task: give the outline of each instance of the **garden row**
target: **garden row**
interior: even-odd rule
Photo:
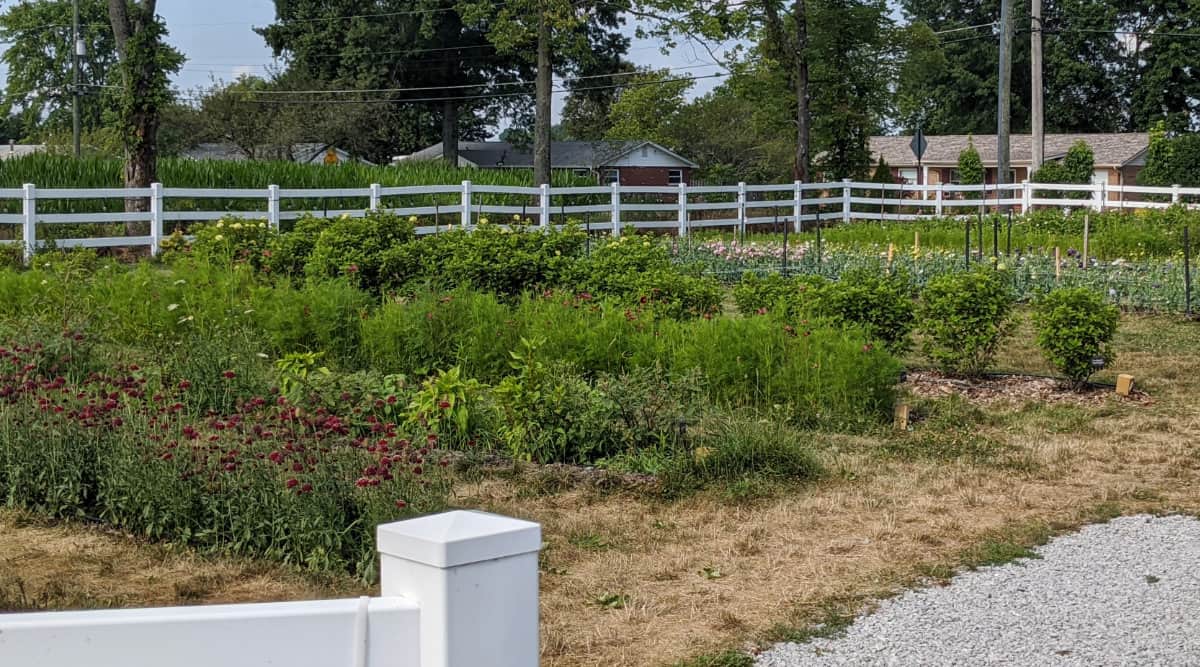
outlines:
[[[1001,272],[991,270],[940,277],[919,291],[900,274],[850,273],[834,284],[811,279],[749,278],[733,292],[743,316],[721,314],[721,287],[672,260],[666,246],[639,238],[595,244],[574,229],[548,233],[492,227],[415,239],[409,222],[377,213],[365,218],[301,224],[294,233],[278,235],[255,223],[229,219],[201,230],[190,246],[177,239],[162,262],[123,266],[83,252],[41,254],[32,269],[0,271],[0,328],[11,343],[0,351],[0,499],[53,516],[91,516],[153,538],[375,577],[371,525],[444,505],[453,482],[452,461],[486,455],[536,462],[580,463],[657,475],[666,494],[686,492],[712,480],[807,479],[819,474],[811,431],[869,431],[887,420],[914,321],[929,358],[950,368],[978,372],[1006,329],[1014,299]],[[1064,291],[1042,300],[1037,319],[1052,359],[1077,380],[1086,377],[1077,360],[1103,353],[1117,314],[1088,292]]]

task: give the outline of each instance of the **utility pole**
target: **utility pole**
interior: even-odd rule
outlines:
[[[72,61],[72,71],[73,83],[72,87],[73,99],[73,138],[74,154],[77,159],[81,156],[81,121],[80,98],[81,93],[80,68],[80,58],[83,54],[84,44],[80,34],[80,17],[78,0],[73,0]]]
[[[542,6],[540,10],[537,38],[537,67],[535,81],[535,115],[533,168],[534,166],[534,186],[551,183],[551,96],[552,92],[551,39],[551,29],[548,8]]]
[[[1042,29],[1042,0],[1031,0],[1031,56],[1032,66],[1031,79],[1032,83],[1031,96],[1032,131],[1031,144],[1032,154],[1031,171],[1039,168],[1044,160],[1044,109]]]
[[[1000,26],[999,69],[997,153],[997,166],[996,185],[1009,183],[1010,151],[1011,90],[1012,12],[1010,0],[1002,0],[1001,5]]]

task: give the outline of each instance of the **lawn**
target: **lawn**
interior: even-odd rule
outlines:
[[[189,603],[355,594],[373,581],[370,530],[329,531],[328,526],[368,525],[448,506],[484,509],[540,521],[547,537],[541,565],[544,665],[738,664],[725,653],[758,642],[805,635],[906,587],[944,578],[955,568],[1009,559],[1058,530],[1127,512],[1197,511],[1200,367],[1195,324],[1173,315],[1123,314],[1098,383],[1131,372],[1143,394],[1124,401],[1103,390],[984,402],[919,394],[912,382],[896,385],[900,369],[928,368],[938,343],[932,295],[896,278],[850,274],[837,283],[781,282],[726,290],[696,269],[671,260],[668,246],[640,238],[600,245],[574,235],[492,231],[417,241],[396,231],[398,220],[340,220],[292,241],[231,221],[200,233],[196,246],[135,267],[110,265],[86,254],[41,256],[33,270],[0,272],[5,359],[0,392],[0,488],[8,508],[0,516],[1,606],[35,608]],[[986,370],[1057,375],[1036,344],[1031,307],[1021,306]],[[890,419],[895,402],[911,406],[912,429],[896,433]],[[981,272],[970,285],[1008,294],[1008,283]],[[77,577],[87,584],[67,592],[53,581]],[[93,549],[105,558],[68,558]]]

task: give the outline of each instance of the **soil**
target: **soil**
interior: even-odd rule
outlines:
[[[1014,374],[990,374],[976,378],[953,376],[930,370],[908,371],[904,385],[914,396],[922,398],[937,398],[956,394],[971,402],[986,405],[1008,402],[1038,401],[1056,403],[1069,403],[1093,405],[1112,400],[1148,405],[1153,403],[1153,399],[1145,392],[1136,389],[1127,397],[1116,395],[1114,387],[1107,385],[1088,384],[1081,388],[1076,388],[1069,382],[1060,379],[1042,376]]]

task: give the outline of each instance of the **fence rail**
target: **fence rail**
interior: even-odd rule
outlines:
[[[285,189],[273,185],[263,189],[216,189],[170,188],[154,183],[149,188],[41,189],[30,183],[19,189],[0,189],[0,211],[21,210],[17,213],[0,213],[0,228],[19,229],[0,243],[23,243],[27,260],[48,242],[39,236],[39,225],[132,225],[125,234],[54,239],[58,247],[147,247],[156,255],[169,228],[231,216],[261,219],[274,228],[310,212],[324,216],[364,216],[365,211],[383,209],[401,215],[423,218],[416,231],[423,235],[450,228],[470,229],[488,216],[519,216],[545,228],[574,218],[594,232],[607,230],[616,237],[626,229],[674,230],[681,236],[696,228],[732,227],[743,233],[751,225],[791,225],[799,233],[807,223],[822,221],[884,220],[903,221],[968,214],[984,209],[1012,207],[1024,213],[1039,207],[1091,208],[1095,210],[1163,208],[1178,204],[1200,208],[1200,188],[1131,186],[1127,185],[1022,183],[998,185],[921,185],[844,182],[717,186],[671,186],[519,187],[476,185],[467,180],[459,185],[306,189]],[[139,203],[140,211],[53,212],[65,202],[109,208],[130,201]],[[198,201],[227,200],[226,210],[208,210]],[[313,205],[334,198],[335,207]],[[50,212],[38,211],[43,201]]]
[[[119,665],[123,667],[214,667],[220,665],[284,665],[300,667],[533,667],[538,664],[538,552],[541,547],[540,525],[480,512],[457,511],[379,526],[377,542],[380,555],[381,597],[338,600],[142,609],[0,614],[0,666],[77,667],[83,665]]]

